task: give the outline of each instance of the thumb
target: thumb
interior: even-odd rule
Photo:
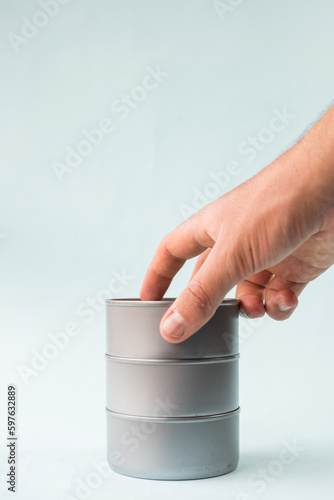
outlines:
[[[162,318],[160,325],[160,331],[163,338],[172,343],[180,343],[188,338],[202,327],[213,315],[227,292],[235,285],[234,281],[222,264],[224,261],[220,255],[218,259],[216,247],[215,245],[200,268],[190,281],[187,286],[174,302]]]

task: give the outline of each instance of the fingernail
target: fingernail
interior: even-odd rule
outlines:
[[[182,337],[186,330],[186,326],[187,326],[184,319],[177,311],[173,311],[164,321],[162,327],[166,334],[172,337],[178,338]]]
[[[282,301],[279,301],[278,303],[278,307],[280,311],[284,312],[289,310],[292,309],[292,306],[289,306]]]
[[[247,319],[251,319],[245,312],[241,307],[240,310],[240,316],[245,318]]]

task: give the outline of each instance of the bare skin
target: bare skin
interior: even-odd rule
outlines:
[[[277,320],[287,319],[298,305],[298,297],[307,284],[316,278],[334,263],[334,107],[333,105],[298,143],[252,178],[206,206],[163,238],[146,273],[140,292],[141,300],[161,300],[176,273],[180,270],[186,260],[198,256],[190,281],[165,314],[160,325],[161,335],[169,342],[178,343],[187,339],[209,320],[228,291],[237,285],[236,297],[240,299],[243,312],[250,318],[262,317],[265,313]]]

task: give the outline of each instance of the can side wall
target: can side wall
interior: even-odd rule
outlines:
[[[160,321],[170,304],[140,307],[111,305],[106,306],[106,321],[107,325],[106,346],[106,353],[115,356],[146,359],[152,358],[157,359],[172,359],[201,358],[219,357],[237,354],[239,350],[238,330],[239,322],[239,311],[240,305],[237,300],[235,303],[219,306],[213,317],[197,332],[187,340],[179,344],[172,344],[163,339],[159,330]]]

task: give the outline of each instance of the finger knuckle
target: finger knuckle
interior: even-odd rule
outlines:
[[[211,311],[213,306],[211,298],[207,291],[201,282],[197,280],[193,279],[188,287],[188,291],[192,298],[192,304],[196,303],[195,304],[195,308],[196,307],[200,309],[204,315],[208,315]]]

